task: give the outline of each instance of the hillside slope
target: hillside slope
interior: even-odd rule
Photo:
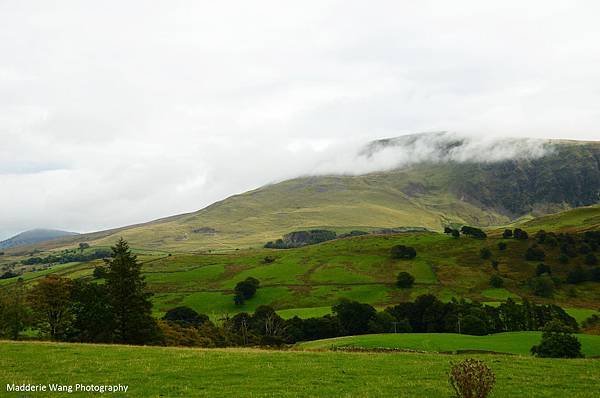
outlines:
[[[400,169],[357,176],[342,175],[302,177],[267,186],[223,200],[196,212],[167,218],[149,223],[62,240],[61,244],[72,244],[80,240],[105,245],[113,242],[121,235],[134,246],[178,251],[225,250],[261,245],[293,230],[320,227],[343,231],[354,229],[369,229],[409,226],[417,226],[436,231],[451,223],[483,226],[506,225],[526,215],[541,215],[575,207],[597,204],[600,191],[600,143],[553,142],[543,157],[526,157],[488,162],[475,159],[457,160],[444,154],[461,146],[460,142],[448,141],[436,154],[441,161],[426,161],[408,165]],[[375,149],[399,143],[394,141],[376,144]],[[405,139],[401,144],[410,145]]]
[[[69,237],[77,235],[77,233],[65,231],[49,229],[33,229],[18,234],[6,240],[0,241],[0,249],[6,249],[19,246],[29,245],[63,237]]]

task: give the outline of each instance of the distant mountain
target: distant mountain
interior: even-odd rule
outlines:
[[[0,241],[0,249],[6,249],[14,247],[38,243],[58,238],[79,235],[78,233],[49,229],[33,229],[21,233],[3,241]]]
[[[197,251],[206,250],[227,250],[260,245],[294,231],[306,229],[329,229],[341,233],[353,230],[369,231],[407,226],[441,230],[447,224],[466,224],[483,227],[507,225],[525,217],[537,216],[600,203],[600,142],[511,139],[468,139],[445,133],[414,135],[372,142],[355,156],[357,164],[368,164],[365,173],[358,175],[336,174],[301,177],[266,186],[220,201],[196,212],[174,216],[142,224],[52,241],[46,247],[62,247],[85,241],[94,244],[112,244],[121,236],[134,246],[169,250]]]

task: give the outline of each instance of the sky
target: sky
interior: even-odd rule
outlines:
[[[0,0],[0,239],[30,228],[43,227],[86,232],[131,224],[198,209],[230,195],[297,175],[325,172],[358,173],[374,168],[352,161],[359,148],[371,140],[418,132],[449,131],[489,140],[504,136],[596,140],[600,138],[600,24],[600,3],[595,1],[259,1],[58,1]]]

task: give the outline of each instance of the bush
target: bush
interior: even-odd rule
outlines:
[[[545,326],[540,344],[532,347],[530,352],[534,355],[539,357],[556,358],[578,358],[583,357],[581,350],[581,344],[577,338],[572,335],[573,330],[567,326],[557,321],[551,321]]]
[[[503,238],[506,239],[511,238],[513,235],[513,231],[509,229],[505,229],[502,235]]]
[[[507,247],[507,244],[504,242],[499,242],[498,244],[498,248],[500,251],[504,251]]]
[[[491,258],[492,254],[492,253],[490,249],[486,247],[487,248],[482,248],[480,251],[480,257],[483,259],[487,259]]]
[[[416,250],[412,247],[401,245],[397,245],[391,248],[391,257],[394,259],[412,259],[416,257]]]
[[[449,381],[457,396],[461,398],[484,398],[488,396],[492,389],[495,383],[495,376],[491,369],[483,362],[475,359],[468,358],[457,364],[453,364],[449,374]]]
[[[400,272],[397,277],[397,280],[396,285],[400,288],[410,288],[414,284],[415,278],[410,273],[406,272]]]
[[[495,288],[499,288],[503,287],[503,279],[497,274],[493,274],[495,275],[492,275],[489,282],[490,286],[494,287]]]

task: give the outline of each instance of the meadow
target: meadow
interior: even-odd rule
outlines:
[[[113,396],[142,397],[164,396],[173,397],[221,397],[230,396],[253,397],[293,397],[300,396],[323,397],[360,397],[373,396],[390,397],[407,396],[448,397],[452,394],[446,378],[451,363],[463,359],[465,355],[453,355],[418,353],[364,353],[289,351],[246,349],[191,349],[26,342],[0,342],[0,377],[2,392],[7,396],[20,396],[5,393],[5,383],[124,384],[129,386],[128,394],[113,394]],[[487,363],[497,375],[497,385],[491,397],[513,397],[518,396],[541,397],[595,397],[597,392],[592,388],[600,377],[600,361],[589,359],[562,360],[500,355],[474,355]],[[35,396],[82,396],[82,394],[41,394]]]
[[[534,345],[539,344],[541,337],[541,332],[532,332],[511,332],[480,336],[445,333],[414,333],[380,334],[341,337],[298,343],[295,347],[302,349],[317,350],[343,348],[370,349],[390,349],[445,353],[461,351],[479,351],[523,355],[530,355],[530,348]],[[586,357],[600,357],[600,336],[579,334],[577,336],[582,345],[582,351]]]

